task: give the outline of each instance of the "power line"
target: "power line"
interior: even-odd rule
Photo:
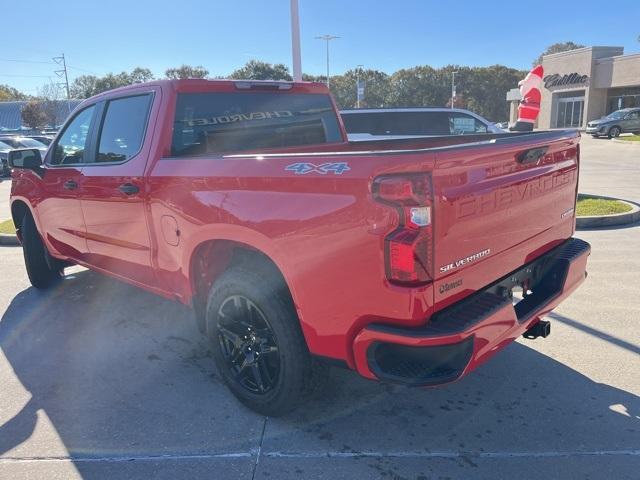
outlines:
[[[11,74],[0,74],[1,77],[15,77],[34,78],[48,78],[51,76],[49,75],[29,75]]]
[[[5,62],[25,63],[36,64],[51,64],[55,62],[49,61],[42,61],[28,60],[10,59],[4,58],[0,58],[0,61]]]
[[[23,60],[17,59],[0,58],[0,62],[24,63],[31,64],[56,64],[56,62],[52,61]],[[96,74],[96,72],[75,66],[67,65],[67,69],[72,69],[92,74]]]
[[[67,65],[67,68],[76,70],[88,73],[97,75],[96,72],[89,70],[81,68],[75,66]]]

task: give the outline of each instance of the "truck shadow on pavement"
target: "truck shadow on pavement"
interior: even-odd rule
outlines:
[[[0,411],[12,411],[12,417],[0,426],[0,456],[15,458],[46,456],[72,458],[80,475],[91,464],[78,461],[84,458],[124,459],[128,457],[210,455],[244,452],[254,454],[258,444],[265,455],[377,452],[598,452],[638,448],[640,399],[631,393],[594,381],[563,364],[520,343],[513,344],[469,377],[444,388],[427,390],[406,388],[367,381],[346,370],[334,370],[328,388],[318,397],[285,418],[269,419],[263,434],[264,419],[241,406],[219,381],[206,340],[198,334],[190,309],[91,272],[83,271],[70,275],[53,291],[42,293],[30,288],[16,295],[0,321],[0,347],[24,390],[13,392],[25,401],[10,403],[6,390],[0,394]],[[39,425],[48,419],[61,441],[61,446],[42,448]]]

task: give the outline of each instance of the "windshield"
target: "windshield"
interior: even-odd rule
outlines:
[[[619,120],[624,118],[627,112],[620,110],[611,113],[605,117],[606,119],[615,120]]]
[[[0,150],[8,150],[12,149],[12,147],[6,143],[0,141]]]
[[[342,138],[335,111],[329,95],[319,94],[264,93],[260,92],[240,93],[191,93],[179,94],[177,99],[172,148],[172,154],[176,156],[188,156],[217,153],[340,142]]]
[[[36,148],[41,149],[46,147],[43,143],[33,139],[29,138],[23,138],[18,140],[18,142],[22,147],[27,148]]]

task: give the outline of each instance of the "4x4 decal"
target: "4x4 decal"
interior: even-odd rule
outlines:
[[[340,175],[347,171],[351,170],[347,162],[325,163],[318,165],[306,162],[300,162],[289,165],[284,170],[296,172],[294,173],[298,175],[300,174],[317,173],[324,175],[328,173],[333,173],[337,175]]]

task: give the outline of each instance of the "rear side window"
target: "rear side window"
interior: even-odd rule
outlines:
[[[481,133],[487,133],[487,127],[484,123],[469,115],[455,112],[450,114],[450,129],[452,135],[459,135]]]
[[[124,162],[139,152],[143,142],[151,101],[151,94],[141,95],[111,100],[107,103],[99,139],[97,157],[96,162]]]
[[[339,142],[342,138],[335,111],[328,95],[316,94],[297,94],[269,92],[244,92],[222,93],[183,93],[178,95],[176,107],[172,145],[172,156],[191,156],[212,153],[221,153]]]
[[[407,135],[417,136],[426,135],[451,135],[448,116],[447,112],[363,112],[359,113],[346,114],[342,116],[345,127],[348,133],[368,133],[372,135],[396,135],[400,136]]]

